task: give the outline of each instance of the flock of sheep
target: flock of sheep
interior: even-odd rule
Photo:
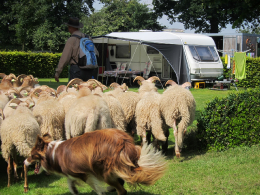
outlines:
[[[158,93],[155,83],[159,78],[154,76],[145,80],[142,76],[137,76],[134,81],[138,80],[140,86],[138,92],[128,91],[128,87],[124,84],[120,85],[116,83],[111,83],[109,92],[102,92],[108,88],[97,80],[91,79],[85,82],[80,79],[75,79],[70,81],[67,86],[61,85],[55,90],[45,85],[39,85],[38,80],[31,75],[20,75],[16,77],[14,74],[8,74],[0,73],[1,80],[0,87],[0,134],[2,155],[8,164],[7,170],[8,176],[8,186],[10,186],[11,159],[14,158],[14,176],[18,179],[16,156],[17,150],[21,156],[27,157],[35,143],[37,135],[43,135],[48,132],[54,140],[67,139],[81,135],[86,132],[90,132],[98,129],[115,128],[125,131],[133,136],[136,134],[142,138],[142,144],[151,142],[151,137],[153,137],[153,144],[164,151],[165,153],[168,147],[169,128],[173,128],[175,140],[175,153],[177,157],[180,157],[181,150],[185,133],[187,128],[194,120],[196,104],[193,96],[187,88],[191,86],[189,82],[182,85],[177,85],[174,81],[170,80],[166,83],[170,85],[162,94]]]

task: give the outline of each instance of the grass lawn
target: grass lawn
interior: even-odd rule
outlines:
[[[169,141],[169,149],[166,158],[168,162],[169,166],[168,170],[164,177],[158,181],[152,186],[139,186],[135,188],[125,185],[129,195],[156,195],[160,194],[164,195],[187,194],[187,195],[194,194],[239,194],[243,195],[248,194],[260,194],[260,145],[249,147],[244,147],[232,149],[222,152],[205,152],[197,151],[191,148],[184,150],[180,159],[173,156],[174,150],[174,138],[171,129]],[[28,179],[29,183],[29,190],[28,195],[70,195],[66,179],[53,175],[48,176],[44,173],[37,175],[33,175],[33,166],[30,166]],[[243,90],[236,91],[232,86],[230,91],[215,91],[207,89],[190,89],[195,98],[197,106],[196,113],[196,117],[201,109],[203,110],[207,102],[216,97],[224,97],[232,92],[237,93]],[[13,181],[11,187],[7,189],[7,176],[6,171],[7,163],[0,157],[0,195],[6,195],[23,194],[23,179],[15,183]],[[67,84],[66,80],[61,79],[62,82],[57,83],[52,79],[40,79],[40,84],[45,84],[55,88],[61,84]],[[86,194],[90,195],[95,194],[89,186],[85,184],[79,188],[79,194]],[[189,131],[196,130],[196,119],[193,124],[189,127]],[[129,90],[137,91],[137,88],[132,88]],[[116,193],[107,193],[108,195],[117,194]],[[163,90],[158,91],[163,92]]]

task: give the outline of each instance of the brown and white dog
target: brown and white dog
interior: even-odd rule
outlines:
[[[89,132],[77,137],[75,137],[65,141],[51,141],[49,135],[45,135],[42,137],[38,137],[35,145],[31,152],[31,156],[26,159],[23,163],[27,166],[35,162],[40,162],[41,166],[34,171],[38,174],[43,170],[44,170],[50,173],[55,173],[67,177],[68,185],[72,194],[77,194],[78,192],[76,188],[77,181],[82,181],[90,185],[98,195],[103,194],[107,190],[102,187],[106,182],[109,186],[107,189],[111,191],[116,189],[118,195],[123,195],[128,193],[123,187],[124,181],[132,185],[137,184],[151,185],[153,184],[164,175],[167,167],[165,159],[161,152],[157,151],[150,145],[145,145],[141,148],[140,146],[135,146],[133,138],[123,131],[115,129],[104,129],[102,130],[97,130],[93,132]]]

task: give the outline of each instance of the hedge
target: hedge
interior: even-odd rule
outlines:
[[[216,98],[207,104],[204,110],[200,112],[199,116],[197,120],[197,132],[198,144],[200,149],[215,150],[219,151],[239,146],[249,146],[260,143],[260,88],[253,89],[249,89],[244,92],[238,93],[232,93],[228,96],[224,98]]]
[[[38,53],[30,52],[10,51],[0,51],[0,72],[3,73],[8,74],[12,73],[16,75],[25,74],[29,75],[31,74],[39,78],[53,78],[55,69],[56,68],[58,63],[61,56],[61,53],[54,54],[52,53]],[[68,68],[65,67],[62,72],[63,73],[59,76],[62,78],[67,78],[68,76]]]
[[[256,58],[252,58],[246,57],[246,78],[238,81],[236,84],[238,87],[251,88],[259,87],[260,85],[260,57]],[[235,79],[235,75],[233,74],[232,76],[231,73],[232,69],[227,69],[227,65],[225,62],[225,58],[223,57],[221,57],[221,59],[223,63],[223,74],[225,78],[230,78],[230,74],[232,78]]]

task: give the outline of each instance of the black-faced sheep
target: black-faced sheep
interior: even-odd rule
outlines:
[[[193,96],[189,90],[185,89],[185,87],[189,87],[191,83],[185,83],[181,86],[176,84],[174,81],[170,80],[165,83],[167,84],[165,85],[170,84],[172,85],[169,87],[163,92],[162,97],[160,101],[160,110],[163,118],[168,126],[173,128],[174,132],[175,140],[175,153],[177,157],[180,157],[180,153],[183,146],[183,142],[184,136],[188,126],[192,123],[195,117],[196,102]]]

